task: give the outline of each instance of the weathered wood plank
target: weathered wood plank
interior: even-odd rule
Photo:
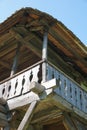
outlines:
[[[4,98],[0,97],[0,104],[5,105],[6,104],[6,100]]]
[[[72,120],[68,114],[69,113],[64,113],[64,116],[63,123],[66,129],[67,130],[77,130],[77,129],[74,124]]]
[[[29,125],[31,118],[33,114],[34,109],[36,105],[37,101],[35,101],[31,103],[26,113],[25,113],[24,117],[19,126],[17,130],[26,130],[26,129]]]
[[[6,126],[2,129],[5,130],[10,130],[10,126],[8,126],[10,125]]]
[[[8,122],[2,119],[0,119],[0,127],[5,127],[9,125]]]
[[[34,125],[33,126],[34,130],[43,130],[43,125],[42,125],[38,123]],[[30,130],[30,129],[29,128],[29,130]]]
[[[37,94],[38,94],[42,93],[45,89],[45,87],[38,83],[34,81],[32,83],[31,81],[30,87],[29,85],[30,90],[36,93]]]
[[[10,69],[10,64],[7,62],[1,59],[0,60],[0,64],[8,69]]]
[[[20,42],[25,46],[30,49],[34,52],[36,52],[34,53],[41,57],[41,50],[40,50],[31,44],[29,41],[30,40],[33,38],[34,38],[34,37],[33,33],[29,33],[29,34],[30,35],[24,38],[18,33],[17,28],[18,27],[14,28],[9,31],[11,34],[12,35]],[[28,37],[28,41],[26,40],[27,38]]]
[[[6,115],[7,111],[6,108],[4,108],[6,107],[0,104],[0,112],[5,113]]]
[[[26,93],[25,95],[22,95],[18,97],[11,99],[7,101],[9,109],[10,110],[11,110],[21,107],[25,105],[27,105],[36,100],[40,100],[40,97],[36,94],[32,92],[28,92],[30,93]]]
[[[31,91],[23,95],[19,95],[19,96],[8,100],[7,102],[9,109],[10,110],[17,109],[15,108],[21,107],[30,103],[36,100],[44,99],[45,98],[53,92],[53,88],[57,86],[57,82],[55,80],[54,78],[53,83],[51,80],[51,83],[48,82],[49,85],[50,83],[50,86],[46,86],[46,89],[44,85],[44,87],[41,88],[43,89],[40,88],[35,91],[39,90],[37,91],[41,92],[43,91],[45,92],[41,94],[43,95],[38,96],[40,95],[34,93],[34,92]],[[36,85],[37,88],[39,86],[37,85]],[[47,81],[46,83],[47,85]],[[37,82],[36,84],[38,84]],[[44,84],[45,86],[45,82]],[[33,86],[35,87],[35,85]]]
[[[55,78],[53,79],[43,83],[41,83],[44,87],[45,85],[45,89],[47,89],[59,87],[59,81]]]
[[[42,124],[50,124],[52,121],[52,123],[58,121],[56,122],[64,120],[63,119],[63,115],[62,111],[57,108],[57,109],[54,107],[50,108],[49,108],[38,112],[34,114],[34,115],[31,122],[33,123],[31,124],[37,124],[38,122]],[[43,106],[42,105],[42,107],[43,107]]]
[[[3,120],[8,121],[7,118],[6,114],[0,112],[0,120]]]
[[[64,111],[66,110],[66,112],[71,112],[73,115],[74,113],[77,118],[79,115],[79,119],[81,116],[81,119],[87,120],[87,114],[77,108],[73,106],[71,106],[73,105],[68,102],[63,98],[58,95],[54,94],[56,95],[52,96],[52,102],[59,108]]]

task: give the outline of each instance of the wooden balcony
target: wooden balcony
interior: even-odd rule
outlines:
[[[31,125],[31,127],[36,124],[33,129],[37,130],[43,130],[39,127],[43,127],[43,129],[52,129],[50,128],[57,129],[77,130],[77,125],[79,129],[84,129],[85,123],[87,127],[87,47],[69,30],[59,21],[58,21],[49,15],[40,11],[29,8],[24,8],[26,9],[22,9],[13,15],[0,25],[1,30],[0,33],[0,102],[0,114],[3,115],[3,109],[8,111],[4,112],[4,124],[1,126],[3,117],[0,117],[0,126],[2,127],[7,126],[13,128],[10,130],[24,130],[25,125]],[[5,104],[4,106],[2,102],[4,97]],[[55,122],[58,127],[55,128]],[[26,121],[22,121],[26,118]],[[29,122],[27,121],[29,117]],[[33,130],[29,127],[29,129]],[[6,130],[10,128],[4,129]]]
[[[35,81],[36,82],[44,86],[45,88],[45,90],[44,91],[54,86],[51,86],[55,84],[56,88],[55,87],[52,91],[52,93],[54,93],[60,98],[57,100],[61,100],[59,101],[63,106],[64,104],[64,107],[77,112],[77,114],[79,114],[79,110],[82,114],[83,117],[85,115],[84,119],[85,118],[87,118],[85,114],[87,114],[87,92],[81,88],[81,86],[73,80],[60,70],[52,64],[48,62],[43,61],[39,61],[39,62],[22,71],[21,72],[16,74],[12,77],[5,80],[0,83],[0,87],[1,89],[0,93],[0,97],[2,97],[9,101],[10,101],[17,98],[17,97],[21,97],[22,95],[26,95],[30,93],[31,92],[30,87],[31,83]],[[44,83],[43,80],[43,73],[42,69],[44,62],[46,66],[46,73],[45,77],[46,81]],[[53,83],[55,79],[55,81],[57,82]],[[49,92],[48,96],[50,94]]]

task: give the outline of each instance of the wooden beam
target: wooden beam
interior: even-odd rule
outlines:
[[[71,105],[73,104],[71,104],[63,98],[60,96],[56,94],[55,93],[52,97],[51,101],[59,108],[64,111],[66,110],[66,112],[70,112],[71,113],[77,117],[79,117],[80,120],[80,118],[85,121],[86,119],[87,121],[87,114],[83,112],[77,108],[73,106]]]
[[[41,90],[39,90],[40,88],[39,88],[35,91],[39,91],[41,93],[42,91],[42,96],[40,93],[40,96],[37,94],[31,91],[25,94],[24,95],[20,95],[17,97],[7,100],[7,105],[8,103],[9,110],[11,110],[21,107],[30,103],[36,100],[38,100],[38,101],[42,99],[44,99],[49,95],[52,93],[54,88],[57,87],[58,83],[56,79],[52,79],[54,80],[51,80],[45,83],[43,83]],[[31,84],[32,88],[31,86],[31,90],[32,90],[33,87],[33,90],[36,86],[36,89],[38,87],[38,83],[33,82],[35,83],[33,84],[34,86],[32,86],[32,83]],[[40,83],[39,86],[40,87]]]
[[[30,90],[37,94],[38,94],[42,93],[45,89],[45,87],[38,83],[34,81],[32,83],[31,81],[30,87],[29,85]]]
[[[13,36],[8,33],[6,33],[1,36],[0,37],[0,50],[1,48],[1,47],[6,45],[8,43],[6,42],[10,40],[9,39],[13,38],[11,37]]]
[[[34,129],[35,130],[43,130],[43,125],[39,124],[39,121],[37,124],[33,125]],[[29,130],[30,130],[30,129],[29,128]]]
[[[8,122],[2,119],[0,119],[0,127],[5,127],[9,125]]]
[[[32,119],[31,124],[37,124],[38,122],[42,124],[46,124],[45,125],[52,123],[51,122],[53,123],[54,122],[62,121],[63,119],[63,113],[57,108],[53,106],[54,107],[50,107],[44,110],[41,110],[40,112],[40,110],[36,113],[34,115]],[[49,100],[50,102],[52,101],[50,100]],[[43,104],[42,107],[44,106]],[[44,104],[45,104],[45,103],[44,102]]]
[[[29,125],[29,127],[25,130],[34,130],[34,129],[33,125]]]
[[[76,45],[86,54],[87,54],[87,49],[85,45],[81,43],[81,41],[72,34],[71,36],[71,34],[68,30],[67,32],[66,29],[62,26],[60,25],[62,24],[57,24],[59,28],[60,28],[62,32],[66,34],[65,36],[66,39],[67,37],[66,36],[68,36],[71,40],[71,41],[75,42]]]
[[[72,115],[71,117],[73,122],[78,130],[87,130],[87,121],[85,122],[83,121],[82,123],[79,119],[78,117],[78,119],[74,117],[72,119]]]
[[[3,120],[8,121],[6,115],[6,114],[0,112],[0,120]]]
[[[29,35],[24,38],[19,34],[17,26],[16,28],[13,28],[9,31],[11,34],[12,35],[20,42],[22,43],[20,44],[22,44],[31,50],[37,55],[41,58],[41,57],[42,51],[41,53],[42,49],[42,42],[39,37],[35,36],[33,33],[29,32],[28,31]],[[63,70],[64,68],[64,71],[68,72],[69,70],[71,73],[70,69],[68,69],[69,66],[64,62],[62,58],[55,53],[52,49],[48,47],[48,60],[55,64]],[[33,39],[34,37],[38,43],[37,46],[35,41],[35,45],[34,43],[30,43],[29,40]],[[55,57],[55,60],[52,59]],[[39,44],[39,48],[38,46]]]
[[[7,102],[9,109],[10,110],[11,110],[22,107],[23,106],[27,105],[34,101],[39,100],[40,100],[39,96],[36,94],[32,92],[28,92],[30,93],[26,93],[25,95],[22,95],[18,97],[12,98],[14,99],[9,99]]]
[[[14,28],[13,28],[9,31],[11,35],[12,35],[22,44],[31,50],[37,55],[40,57],[41,57],[41,50],[40,50],[33,45],[29,42],[31,39],[35,37],[36,36],[32,34],[34,33],[29,33],[29,35],[24,38],[18,33],[17,28],[18,27]]]
[[[6,107],[0,104],[0,112],[5,113],[6,115],[7,111],[6,108],[4,108]]]
[[[64,116],[63,123],[66,129],[67,130],[77,130],[76,126],[75,125],[72,120],[68,114],[69,113],[64,113]]]
[[[53,79],[52,79],[46,82],[40,84],[43,86],[45,86],[45,90],[52,88],[54,89],[55,88],[59,87],[59,81],[55,78]]]
[[[0,64],[8,69],[10,69],[10,64],[7,62],[1,59],[0,60]]]
[[[6,126],[3,128],[1,129],[4,130],[10,130],[10,126],[8,126],[10,125]]]
[[[29,32],[26,33],[28,33],[26,37],[23,38],[20,34],[17,27],[12,29],[11,28],[10,32],[18,41],[22,43],[22,45],[23,45],[30,49],[37,55],[41,58],[42,43],[41,39],[33,33]],[[50,61],[58,67],[63,71],[70,76],[73,76],[73,73],[76,73],[74,69],[69,65],[58,55],[49,47],[48,48],[48,60]],[[34,37],[36,41],[37,42],[32,43],[34,42],[31,43],[28,41],[32,39],[32,42]],[[23,27],[20,27],[24,30],[27,30]],[[38,44],[35,43],[38,42]],[[29,33],[29,37],[28,35]],[[54,58],[55,56],[55,60]]]
[[[53,30],[51,27],[50,29],[49,32],[55,38],[56,41],[59,41],[61,45],[61,43],[64,48],[66,48],[73,56],[76,60],[74,60],[75,63],[77,63],[77,61],[80,61],[85,67],[87,67],[87,64],[86,61],[84,60],[83,57],[81,57],[81,55],[78,52],[77,53],[75,49],[73,49],[73,45],[69,43],[69,42],[72,42],[70,41],[68,42],[66,39],[66,37],[64,35],[62,36],[60,30],[57,30],[57,32]],[[68,56],[67,54],[66,54]],[[68,43],[67,42],[68,42]],[[58,45],[57,45],[58,46]],[[62,50],[63,51],[63,50]],[[72,57],[71,57],[72,58]]]
[[[30,27],[29,30],[33,32],[36,31],[40,31],[44,29],[44,27],[40,25],[36,27]]]
[[[26,130],[29,125],[29,124],[31,120],[31,118],[33,114],[37,101],[33,101],[30,105],[27,111],[24,116],[24,117],[19,126],[17,130]]]

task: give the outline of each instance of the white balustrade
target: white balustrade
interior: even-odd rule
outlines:
[[[40,71],[40,64],[36,66],[28,70],[27,70],[24,72],[16,76],[15,76],[12,78],[1,84],[0,85],[0,96],[5,98],[6,99],[10,99],[17,96],[24,94],[30,91],[29,87],[30,83],[30,82],[34,81],[38,82],[40,80],[38,74]]]

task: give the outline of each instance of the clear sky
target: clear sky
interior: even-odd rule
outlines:
[[[44,12],[48,13],[53,16],[53,17],[58,19],[60,21],[74,33],[86,46],[87,44],[87,0],[0,0],[0,23],[2,22],[14,13],[15,13],[17,9],[18,10],[24,7],[30,7],[38,9]]]

